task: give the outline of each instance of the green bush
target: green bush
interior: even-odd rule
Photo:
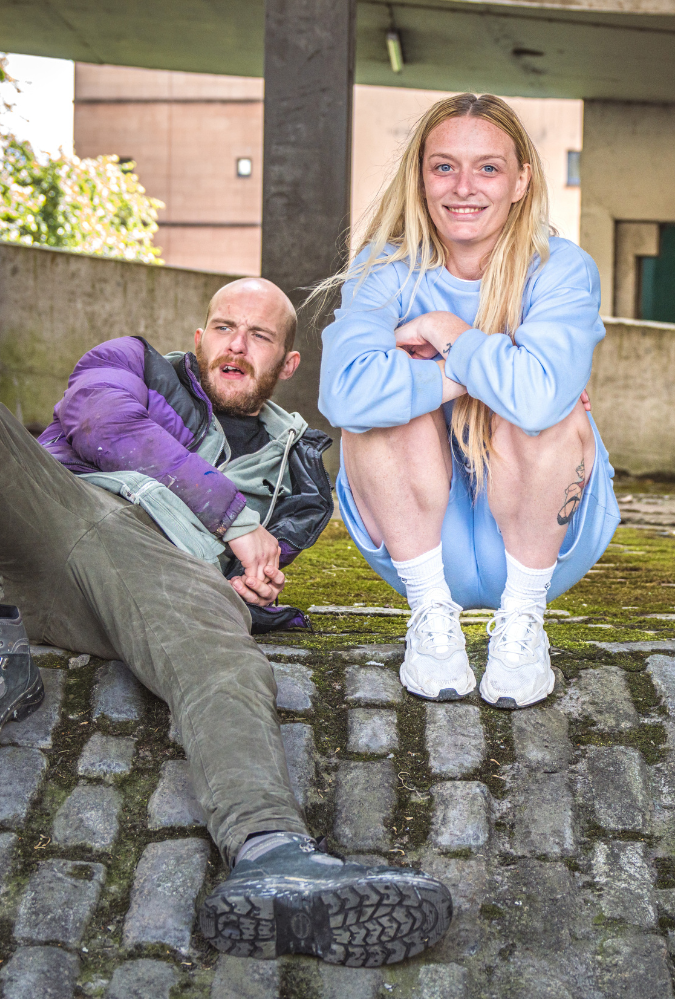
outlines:
[[[115,155],[98,156],[95,160],[62,155],[42,163],[38,160],[29,142],[19,140],[12,134],[0,135],[0,240],[25,245],[44,245],[75,252],[161,264],[161,249],[154,246],[152,240],[157,228],[157,210],[164,207],[162,202],[148,196],[133,171],[134,163],[121,164]]]

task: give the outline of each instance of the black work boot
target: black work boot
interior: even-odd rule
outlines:
[[[0,727],[10,720],[21,720],[33,712],[42,702],[44,695],[44,689],[41,675],[30,654],[29,641],[17,606],[0,604]]]
[[[422,872],[384,866],[369,867],[344,861],[320,852],[314,839],[299,834],[281,833],[276,836],[280,844],[269,851],[269,836],[262,857],[256,851],[255,840],[228,878],[203,903],[199,917],[203,935],[216,948],[233,956],[273,959],[285,954],[305,954],[319,957],[329,963],[360,967],[375,967],[404,960],[435,944],[447,932],[452,914],[451,894],[443,884]]]

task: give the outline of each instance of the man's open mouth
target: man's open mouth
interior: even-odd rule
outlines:
[[[239,366],[231,364],[225,364],[218,367],[220,371],[225,377],[232,378],[244,377],[247,373]]]

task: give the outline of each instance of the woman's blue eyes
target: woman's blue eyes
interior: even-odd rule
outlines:
[[[437,168],[439,172],[443,172],[446,173],[450,172],[452,168],[449,164],[440,164]],[[487,165],[482,168],[491,175],[497,172],[496,168],[492,165]]]

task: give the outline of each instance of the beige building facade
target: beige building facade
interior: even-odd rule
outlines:
[[[156,239],[167,265],[224,273],[253,274],[260,273],[262,196],[263,82],[260,78],[223,76],[76,63],[75,76],[75,152],[83,158],[111,152],[136,162],[137,173],[149,193],[167,205],[160,215],[160,231]],[[444,94],[439,91],[356,85],[354,95],[352,218],[356,225],[390,174],[412,126],[421,114]],[[577,100],[507,98],[523,120],[543,158],[551,191],[552,220],[562,235],[579,240],[580,188],[567,168],[581,148],[583,105]]]
[[[603,314],[625,318],[675,322],[675,259],[673,238],[675,217],[675,104],[648,104],[606,101],[589,101],[585,106],[584,149],[582,161],[581,244],[595,259],[601,274]]]

